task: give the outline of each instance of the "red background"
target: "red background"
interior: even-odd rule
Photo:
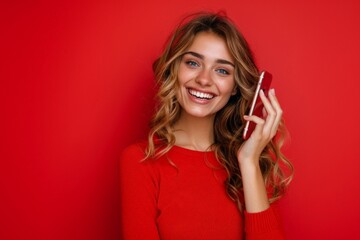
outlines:
[[[185,0],[174,3],[162,0],[144,2],[134,1],[124,4],[117,1],[91,1],[86,4],[74,3],[43,3],[34,1],[1,3],[1,49],[0,94],[1,100],[0,239],[119,239],[117,164],[119,153],[123,147],[145,136],[153,101],[153,78],[150,64],[160,52],[169,33],[185,13],[200,10],[224,10],[238,25],[253,49],[259,66],[272,72],[277,94],[282,104],[291,139],[284,150],[295,165],[295,178],[286,196],[282,201],[282,212],[286,233],[289,239],[360,239],[360,206],[359,107],[360,1],[271,1],[205,0],[193,1]]]

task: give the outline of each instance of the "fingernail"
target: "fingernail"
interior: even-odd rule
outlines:
[[[273,88],[272,89],[271,88],[269,92],[271,92],[269,93],[275,96],[275,89]]]
[[[248,115],[244,115],[244,119],[248,119],[250,117]]]

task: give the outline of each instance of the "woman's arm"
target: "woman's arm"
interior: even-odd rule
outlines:
[[[244,117],[246,119],[256,123],[256,128],[250,137],[241,147],[238,152],[238,161],[242,177],[245,205],[245,229],[253,234],[249,234],[247,239],[254,239],[266,237],[265,239],[283,239],[277,217],[273,210],[270,206],[264,180],[260,168],[259,161],[261,153],[266,146],[276,134],[282,115],[282,110],[278,101],[275,95],[275,91],[272,89],[269,93],[269,100],[261,90],[260,97],[264,105],[265,113],[264,120],[256,116]]]
[[[156,205],[158,188],[156,178],[156,173],[151,165],[147,162],[140,163],[140,161],[144,156],[143,150],[137,145],[132,145],[124,150],[122,153],[119,164],[120,186],[120,195],[121,239],[128,240],[146,239],[155,240],[160,239],[159,236],[156,223],[157,211]]]

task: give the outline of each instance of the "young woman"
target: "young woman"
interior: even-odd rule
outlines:
[[[161,56],[156,60],[153,67],[158,85],[158,107],[152,121],[148,140],[128,147],[123,151],[120,162],[121,230],[123,239],[282,239],[283,235],[273,202],[281,197],[291,177],[284,174],[278,164],[293,168],[280,151],[281,140],[282,110],[272,88],[267,99],[262,91],[260,97],[264,105],[264,117],[246,116],[258,81],[259,72],[255,64],[248,45],[233,23],[226,17],[220,14],[204,13],[192,15],[184,20],[174,32]],[[242,134],[246,120],[256,123],[256,128],[248,140],[243,141]]]

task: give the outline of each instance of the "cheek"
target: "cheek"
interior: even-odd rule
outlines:
[[[181,64],[178,71],[177,77],[178,79],[177,78],[178,83],[182,83],[184,80],[186,74],[185,71],[184,67],[181,65],[183,64]]]
[[[224,94],[228,95],[232,95],[232,94],[234,91],[235,85],[235,81],[231,79],[226,80],[228,81],[223,81],[217,85],[219,86],[219,87],[223,93]]]
[[[196,71],[192,71],[186,68],[186,66],[181,66],[179,67],[178,76],[178,82],[180,85],[185,83],[196,77]]]

